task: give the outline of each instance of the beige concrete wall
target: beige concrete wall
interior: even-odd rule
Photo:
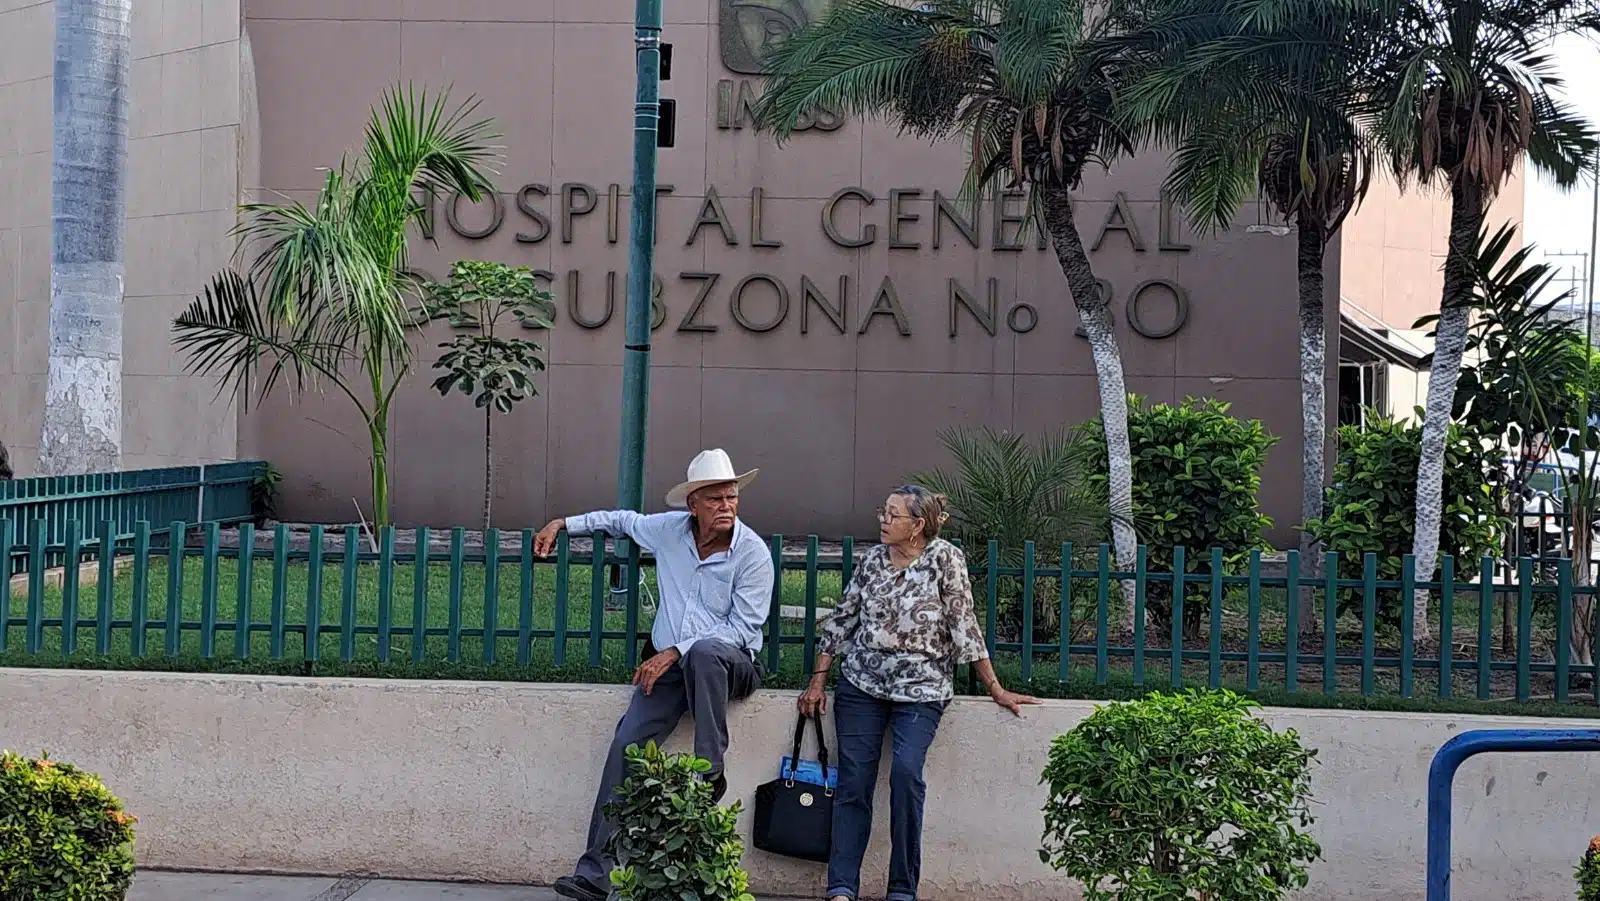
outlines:
[[[547,882],[568,871],[580,849],[601,759],[629,691],[619,687],[402,681],[308,680],[193,675],[0,670],[0,747],[51,754],[98,771],[141,819],[136,853],[146,866]],[[931,901],[1075,899],[1078,893],[1038,862],[1042,768],[1050,741],[1093,709],[1088,702],[1049,702],[1018,721],[985,700],[960,699],[950,707],[928,761],[923,896]],[[1423,898],[1425,775],[1438,745],[1465,728],[1562,725],[1523,719],[1273,709],[1263,714],[1276,728],[1293,728],[1318,752],[1315,834],[1325,853],[1301,901],[1419,901]],[[1465,764],[1455,784],[1455,898],[1563,901],[1572,897],[1571,868],[1600,824],[1593,802],[1600,762],[1594,755],[1483,756]],[[729,797],[751,803],[755,786],[771,777],[792,733],[793,693],[763,692],[732,710]],[[745,858],[756,892],[816,897],[823,891],[823,868],[751,853]],[[885,877],[886,790],[880,789],[878,824],[863,883],[867,893],[880,893]],[[670,744],[682,749],[691,729],[684,727]]]
[[[228,259],[240,185],[241,57],[239,0],[167,0],[135,3],[131,31],[129,184],[124,326],[124,463],[127,469],[232,459],[237,449],[235,410],[227,400],[215,401],[215,385],[186,377],[170,343],[170,322]],[[19,476],[29,474],[36,463],[47,365],[50,270],[50,187],[54,3],[0,0],[0,281],[0,440],[10,446]]]

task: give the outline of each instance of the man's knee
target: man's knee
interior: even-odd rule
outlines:
[[[691,666],[708,662],[714,662],[724,665],[738,651],[726,643],[716,639],[702,639],[692,644],[686,656],[686,660]]]
[[[729,673],[739,651],[720,641],[710,640],[700,640],[691,646],[683,661],[684,668],[689,677],[700,684],[711,682],[721,684],[727,683]]]

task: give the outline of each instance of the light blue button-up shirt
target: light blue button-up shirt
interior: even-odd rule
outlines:
[[[766,620],[774,584],[772,555],[759,535],[736,519],[730,549],[701,559],[686,511],[645,515],[631,511],[603,511],[567,518],[566,530],[575,536],[602,531],[613,537],[624,535],[655,556],[660,599],[650,638],[657,651],[675,647],[684,657],[698,640],[713,639],[756,653],[762,646],[762,628]]]

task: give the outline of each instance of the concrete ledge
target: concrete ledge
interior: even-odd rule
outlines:
[[[29,753],[45,750],[99,772],[141,818],[138,847],[141,865],[160,868],[339,874],[545,884],[568,871],[580,848],[600,761],[629,690],[600,686],[288,678],[0,669],[0,746]],[[1037,859],[1043,792],[1037,781],[1051,740],[1094,709],[1086,702],[1049,702],[1018,721],[983,699],[955,701],[930,755],[923,888],[928,901],[1075,899],[1078,893]],[[1305,898],[1320,901],[1406,901],[1423,898],[1425,775],[1433,751],[1458,729],[1548,725],[1547,720],[1275,709],[1264,714],[1278,728],[1295,728],[1320,754],[1316,835],[1325,850]],[[1600,823],[1594,803],[1600,761],[1584,754],[1558,757],[1485,757],[1468,762],[1457,781],[1455,897],[1566,901],[1572,896],[1571,870]],[[765,692],[734,708],[729,795],[750,802],[755,785],[772,777],[793,729],[793,693]],[[757,893],[817,897],[823,889],[823,868],[751,852],[746,859]],[[885,880],[887,789],[880,786],[875,847],[863,878],[866,891],[879,896]],[[684,748],[690,731],[686,723],[669,744]]]

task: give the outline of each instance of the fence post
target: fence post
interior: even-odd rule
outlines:
[[[195,511],[195,515],[191,521],[195,523],[203,523],[209,521],[205,514],[205,500],[207,488],[208,473],[209,465],[202,464],[199,468],[199,475]]]

